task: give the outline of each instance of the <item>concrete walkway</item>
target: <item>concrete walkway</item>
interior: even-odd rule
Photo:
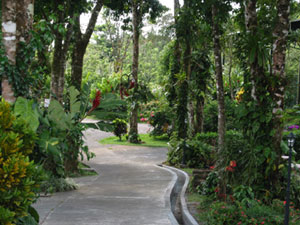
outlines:
[[[172,224],[170,214],[170,207],[166,201],[165,196],[173,178],[171,173],[156,165],[166,160],[166,154],[167,150],[164,148],[154,148],[119,146],[101,146],[97,141],[102,137],[110,136],[110,134],[91,129],[86,131],[87,142],[91,150],[97,156],[87,163],[98,172],[99,176],[84,177],[75,180],[79,185],[78,190],[74,191],[54,194],[52,197],[41,197],[34,206],[38,211],[40,215],[40,224],[47,225],[154,225],[167,225]],[[143,126],[141,130],[146,131],[147,129]]]

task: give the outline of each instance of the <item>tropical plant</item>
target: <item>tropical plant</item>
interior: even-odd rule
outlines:
[[[121,137],[127,133],[127,122],[124,120],[120,119],[116,119],[114,120],[113,121],[114,129],[113,134],[114,132],[115,136],[119,137],[120,140],[123,138]]]
[[[35,133],[27,123],[23,120],[14,116],[11,110],[11,106],[2,99],[0,103],[0,213],[0,224],[12,224],[17,223],[18,220],[34,220],[30,214],[30,211],[34,211],[30,205],[38,198],[38,190],[41,179],[41,168],[32,161],[30,161],[29,157],[33,150],[34,144],[36,137]],[[37,224],[38,221],[34,221],[36,222],[31,224]]]

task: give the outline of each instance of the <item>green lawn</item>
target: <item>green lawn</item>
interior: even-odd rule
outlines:
[[[121,145],[132,146],[136,146],[155,147],[167,147],[168,145],[167,146],[168,139],[164,138],[155,137],[151,136],[150,138],[149,134],[141,134],[139,135],[143,143],[139,144],[137,144],[129,143],[123,136],[121,142],[118,137],[114,137],[116,136],[106,138],[99,141],[99,143],[104,144]]]

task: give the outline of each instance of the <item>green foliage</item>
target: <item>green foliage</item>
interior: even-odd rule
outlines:
[[[158,112],[160,111],[151,113],[149,120],[149,123],[153,126],[153,130],[151,131],[151,135],[156,136],[160,136],[164,134],[166,134],[170,135],[172,131],[170,128],[171,128],[171,120],[169,112]]]
[[[253,200],[250,205],[240,203],[237,201],[231,203],[229,202],[221,202],[219,201],[211,203],[210,210],[206,216],[207,223],[212,225],[233,224],[253,225],[258,224],[283,224],[284,205],[282,201],[274,200],[273,204],[270,206],[264,204],[260,201]],[[290,224],[297,224],[296,210],[291,209],[292,213],[291,212]]]
[[[194,138],[194,139],[205,143],[215,147],[217,146],[218,136],[218,134],[214,132],[208,132],[204,133],[197,133]]]
[[[14,108],[14,113],[18,118],[18,116],[25,120],[29,125],[31,130],[35,132],[37,129],[39,125],[37,106],[36,104],[35,106],[34,100],[32,100],[28,101],[27,99],[20,97],[19,97],[15,103]]]
[[[49,173],[47,178],[45,182],[43,182],[40,188],[41,192],[45,193],[45,194],[57,192],[62,192],[75,190],[78,186],[75,183],[71,178],[64,178],[55,176]]]
[[[114,131],[112,132],[116,135],[115,136],[119,137],[120,140],[123,138],[121,137],[127,133],[127,122],[125,120],[119,119],[115,119],[113,122],[114,127]]]
[[[200,186],[197,187],[199,193],[208,197],[209,196],[213,196],[214,200],[215,199],[218,191],[218,186],[220,179],[220,178],[217,172],[215,171],[211,171],[213,172],[210,172],[204,182],[202,182]]]
[[[29,160],[29,156],[32,152],[36,136],[24,120],[16,118],[12,113],[9,104],[2,99],[0,103],[0,213],[0,224],[11,224],[17,222],[17,219],[22,218],[28,215],[30,209],[30,205],[34,202],[37,197],[37,193],[41,177],[41,168],[34,164],[34,162]]]
[[[252,188],[248,186],[240,185],[238,186],[236,186],[233,190],[233,196],[235,200],[241,202],[242,204],[246,204],[248,205],[252,203],[250,202],[254,200],[254,194]]]
[[[172,165],[178,165],[182,163],[183,162],[185,162],[188,167],[195,168],[208,168],[213,165],[213,164],[215,160],[215,155],[214,148],[210,145],[200,141],[195,138],[191,139],[187,141],[183,140],[177,141],[176,137],[173,136],[171,139],[169,148],[168,157],[168,162]]]
[[[46,170],[56,177],[64,177],[69,171],[76,170],[79,155],[80,156],[86,155],[87,159],[91,158],[93,155],[88,152],[88,149],[83,140],[83,132],[85,129],[85,125],[80,122],[85,115],[89,104],[88,94],[83,91],[80,96],[79,93],[74,87],[71,87],[67,94],[64,107],[57,101],[52,99],[48,109],[38,108],[34,102],[20,97],[17,99],[14,111],[21,118],[30,123],[32,120],[35,129],[38,127],[37,131],[38,137],[36,144],[35,150],[31,156],[35,162],[41,163]]]
[[[183,139],[187,137],[188,122],[187,121],[188,110],[187,106],[188,102],[188,84],[187,80],[184,80],[180,82],[179,87],[178,98],[178,102],[176,110],[177,116],[177,124],[176,124],[178,131],[178,138],[183,138]]]
[[[138,144],[141,143],[142,140],[141,139],[139,135],[140,134],[138,134],[134,132],[129,133],[131,132],[129,132],[128,137],[129,138],[127,138],[130,143]]]
[[[124,119],[127,117],[127,113],[126,102],[120,99],[117,95],[112,93],[107,93],[109,94],[104,94],[101,100],[101,102],[97,109],[90,113],[89,115],[99,120],[113,121],[115,119],[120,118]]]
[[[204,131],[207,132],[217,132],[218,118],[218,102],[215,100],[211,100],[205,104],[204,111]],[[226,113],[225,111],[226,119],[226,129],[228,130],[237,129],[238,127],[238,121],[234,118],[236,118],[236,111],[237,103],[233,101],[227,97],[225,97],[225,103]]]
[[[28,97],[40,94],[40,85],[43,81],[43,75],[45,68],[41,65],[37,65],[35,57],[36,51],[42,51],[43,48],[42,39],[38,32],[30,31],[31,38],[29,43],[19,42],[16,60],[16,65],[12,65],[9,61],[4,51],[3,46],[0,51],[0,57],[1,65],[0,74],[0,78],[6,76],[13,88],[15,96],[21,96]],[[0,36],[0,37],[2,41],[2,36]],[[28,91],[31,90],[31,93]]]

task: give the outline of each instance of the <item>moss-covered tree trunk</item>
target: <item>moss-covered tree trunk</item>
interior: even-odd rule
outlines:
[[[28,43],[31,37],[29,32],[32,28],[34,8],[34,0],[22,0],[16,1],[6,0],[2,0],[2,28],[3,42],[4,50],[10,64],[15,66],[17,61],[18,50],[20,49],[20,43],[23,42]],[[2,85],[2,96],[6,101],[10,102],[14,102],[15,98],[13,88],[12,81],[8,74],[2,78],[1,87]]]
[[[282,119],[284,107],[284,95],[286,84],[285,63],[286,59],[287,39],[289,31],[289,20],[290,4],[290,0],[277,0],[277,22],[273,34],[274,39],[273,46],[272,72],[272,75],[277,82],[277,83],[273,88],[272,98],[275,105],[272,112],[273,114],[273,127],[275,131],[273,138],[273,147],[277,154],[278,158],[282,155],[281,144],[282,137],[283,131],[283,126]]]
[[[195,112],[196,110],[196,117],[195,115],[196,120],[195,123],[194,134],[203,132],[204,124],[204,107],[205,101],[204,97],[200,96],[196,97],[196,107]]]
[[[17,13],[16,1],[10,0],[2,0],[2,26],[3,44],[5,52],[10,64],[15,65],[16,63],[16,56],[17,38],[16,34],[17,30],[17,25],[16,21]],[[3,79],[1,83],[2,87],[2,97],[8,102],[14,102],[15,100],[14,93],[12,85],[9,81],[9,79],[8,74],[1,78]]]

